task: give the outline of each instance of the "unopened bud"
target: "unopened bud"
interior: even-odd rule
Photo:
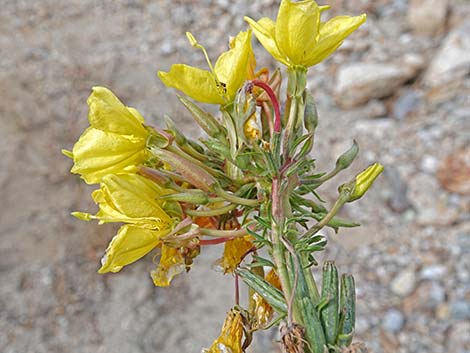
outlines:
[[[189,190],[186,192],[169,194],[158,197],[159,200],[175,201],[201,205],[207,204],[209,200],[207,193],[201,191],[193,190]]]
[[[305,106],[304,121],[304,125],[306,129],[308,132],[313,134],[318,124],[318,114],[314,100],[313,96],[310,92],[306,91],[305,92]]]
[[[356,200],[362,197],[371,186],[376,178],[380,175],[384,168],[380,163],[375,163],[356,176],[354,180],[346,184],[341,185],[339,188],[339,192],[347,197],[347,202],[351,202]]]
[[[223,128],[211,114],[203,110],[198,106],[186,98],[182,96],[177,96],[181,102],[188,110],[192,115],[194,119],[198,124],[208,135],[212,137],[216,137],[223,133]]]
[[[201,190],[208,192],[216,182],[213,176],[211,175],[205,170],[191,161],[175,153],[165,150],[158,148],[151,148],[151,152],[158,158],[163,162],[168,164],[172,166],[175,171],[184,177],[187,181]]]
[[[356,141],[354,139],[352,147],[344,153],[337,159],[336,164],[336,168],[337,170],[341,170],[345,169],[349,167],[356,157],[359,151],[359,147]]]

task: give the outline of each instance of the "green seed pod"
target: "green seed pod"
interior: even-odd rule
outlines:
[[[356,157],[359,151],[359,147],[356,141],[354,140],[352,146],[336,160],[336,170],[343,170],[349,167]]]
[[[263,278],[246,269],[239,268],[234,271],[240,276],[240,277],[248,286],[254,290],[264,299],[277,311],[283,314],[287,313],[287,305],[284,298],[282,292],[273,286]]]
[[[337,341],[338,346],[349,346],[352,342],[353,337],[354,333],[355,321],[355,285],[353,276],[349,274],[343,274],[341,278],[341,286],[340,309],[340,326]]]
[[[323,268],[322,291],[322,300],[326,300],[328,302],[320,312],[320,317],[324,329],[326,340],[328,344],[334,344],[336,341],[338,331],[339,315],[339,283],[337,269],[333,261],[325,261]]]

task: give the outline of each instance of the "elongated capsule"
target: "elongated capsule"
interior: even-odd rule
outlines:
[[[158,158],[162,161],[169,164],[173,167],[175,171],[182,175],[187,181],[201,190],[206,192],[210,191],[217,182],[214,177],[205,170],[199,166],[187,159],[175,153],[165,150],[157,148],[151,148],[151,152]]]
[[[340,325],[337,343],[340,346],[349,346],[352,342],[354,333],[355,325],[355,284],[353,276],[349,274],[343,274],[341,278],[341,285],[340,308]]]
[[[182,96],[178,96],[179,99],[192,115],[194,119],[198,124],[209,136],[213,137],[217,137],[223,132],[223,128],[211,114],[203,110],[197,105],[186,98]]]
[[[339,314],[339,285],[338,272],[334,262],[332,261],[326,261],[323,267],[322,290],[322,299],[328,302],[320,312],[320,316],[324,330],[326,340],[328,344],[335,344],[338,332]]]
[[[281,291],[268,282],[263,278],[246,269],[239,268],[235,270],[235,271],[246,284],[255,291],[273,307],[277,311],[283,314],[287,312],[287,305],[283,295]]]

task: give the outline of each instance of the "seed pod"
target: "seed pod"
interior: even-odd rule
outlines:
[[[240,276],[240,277],[248,286],[254,290],[264,299],[277,311],[281,313],[287,313],[287,306],[283,295],[281,291],[273,286],[263,278],[257,275],[246,269],[239,268],[234,271]]]
[[[353,276],[349,274],[343,274],[341,278],[341,287],[340,310],[340,325],[337,343],[340,346],[349,346],[352,341],[354,333],[355,321],[355,285]]]
[[[325,261],[323,268],[322,291],[322,300],[326,300],[327,303],[320,313],[321,321],[324,329],[326,340],[328,344],[334,344],[336,341],[338,331],[339,313],[338,309],[339,305],[339,291],[338,274],[337,269],[333,261]]]

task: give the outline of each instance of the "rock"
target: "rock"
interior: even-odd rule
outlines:
[[[396,277],[392,280],[391,285],[391,289],[394,294],[404,297],[412,293],[416,285],[416,277],[414,269],[406,269],[399,273],[398,273]]]
[[[443,188],[451,192],[468,195],[470,192],[470,146],[467,146],[450,154],[442,163],[437,174],[438,179]]]
[[[405,318],[401,311],[400,311],[396,309],[391,309],[386,312],[382,326],[388,331],[392,333],[395,333],[401,330],[405,322]]]
[[[432,61],[424,77],[424,82],[427,87],[436,87],[462,80],[470,71],[470,36],[467,34],[470,33],[470,21],[468,20],[461,25],[450,32],[439,50]]]
[[[449,4],[448,0],[411,0],[408,10],[408,24],[414,31],[421,34],[432,35],[436,34],[442,31],[445,25]]]
[[[395,102],[393,106],[393,116],[398,119],[402,120],[409,116],[412,113],[416,111],[418,107],[422,104],[423,100],[422,94],[414,90],[405,90]]]
[[[455,223],[459,217],[459,212],[458,208],[449,204],[447,194],[442,192],[436,179],[432,176],[422,173],[420,173],[410,180],[409,187],[409,197],[418,212],[416,222],[421,225],[449,225]]]
[[[337,76],[337,83],[335,89],[335,98],[338,104],[343,108],[348,108],[360,105],[374,98],[382,98],[393,94],[395,90],[408,80],[414,77],[420,64],[416,62],[416,57],[411,60],[414,61],[404,65],[385,63],[355,63],[342,66],[339,70]]]
[[[470,349],[470,345],[468,336],[469,332],[469,325],[468,321],[460,321],[455,324],[450,328],[448,336],[447,345],[450,349],[450,351],[457,353],[468,353]]]
[[[438,280],[442,278],[447,273],[447,269],[445,266],[438,264],[434,264],[436,265],[432,265],[424,267],[422,269],[420,272],[420,276],[422,279],[433,280]]]
[[[470,303],[466,301],[457,301],[450,304],[450,314],[454,319],[461,320],[470,320]]]
[[[411,206],[410,202],[407,197],[407,191],[408,187],[402,178],[399,171],[395,166],[391,165],[387,165],[385,169],[385,177],[386,177],[390,187],[390,193],[387,200],[387,204],[391,210],[398,213],[402,213],[406,211]]]
[[[422,171],[430,174],[434,174],[437,170],[439,166],[439,162],[437,158],[431,155],[426,155],[422,157],[421,164],[420,166]]]

